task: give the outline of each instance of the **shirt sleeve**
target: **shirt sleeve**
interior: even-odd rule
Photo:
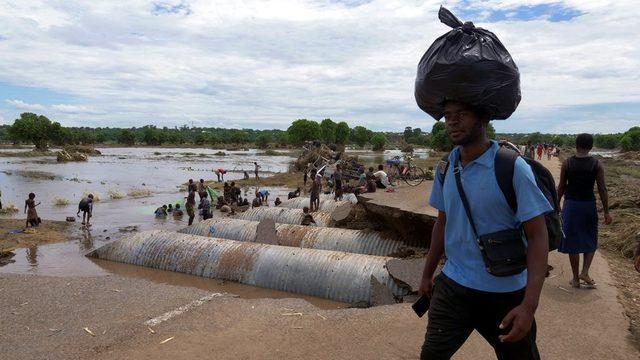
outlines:
[[[516,195],[518,207],[517,209],[516,218],[522,223],[542,214],[552,211],[553,209],[546,198],[538,187],[532,169],[523,158],[518,157],[515,163],[513,184]]]
[[[439,174],[440,170],[439,167],[443,165],[442,161],[436,170],[436,175],[434,180],[432,186],[429,202],[429,205],[436,209],[440,211],[445,212],[444,200],[443,191],[443,185],[440,180]]]

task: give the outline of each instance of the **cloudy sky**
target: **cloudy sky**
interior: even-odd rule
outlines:
[[[636,0],[575,0],[559,1],[537,0],[439,1],[383,0],[247,0],[243,1],[185,0],[71,1],[0,0],[0,123],[11,123],[22,111],[41,113],[67,126],[138,126],[148,124],[173,127],[183,125],[285,129],[295,118],[321,119],[328,117],[377,130],[402,131],[406,125],[430,130],[434,120],[418,109],[412,94],[417,62],[434,39],[450,30],[436,18],[440,3],[448,7],[461,19],[491,30],[502,40],[520,68],[523,99],[517,111],[508,121],[495,121],[497,131],[512,132],[538,131],[555,133],[598,132],[618,132],[640,124],[640,51],[638,29],[640,11]]]

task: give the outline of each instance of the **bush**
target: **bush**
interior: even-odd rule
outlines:
[[[56,196],[53,200],[53,204],[56,206],[66,206],[70,204],[70,202],[69,200],[65,198],[60,196]]]
[[[381,133],[377,133],[371,137],[370,141],[372,145],[373,150],[375,151],[379,151],[384,150],[387,139],[385,135]]]
[[[121,199],[125,197],[125,194],[121,192],[117,189],[109,189],[108,192],[109,197],[113,200]]]
[[[640,150],[640,127],[631,127],[627,132],[625,132],[620,140],[620,145],[624,151],[636,151]]]
[[[151,195],[152,193],[151,191],[145,188],[130,188],[127,194],[131,197],[146,197]]]

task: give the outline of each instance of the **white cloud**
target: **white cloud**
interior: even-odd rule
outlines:
[[[377,129],[401,130],[406,126],[430,127],[433,121],[418,109],[413,98],[413,84],[417,62],[431,42],[449,29],[436,19],[440,1],[378,0],[362,3],[325,0],[211,1],[156,1],[168,7],[184,4],[189,9],[170,13],[154,12],[153,1],[102,2],[58,1],[22,1],[17,4],[0,4],[0,83],[41,88],[72,95],[80,104],[34,105],[9,93],[7,104],[18,110],[47,111],[46,115],[66,125],[125,126],[153,123],[169,126],[191,123],[214,126],[285,127],[295,118],[332,118]],[[546,20],[483,23],[496,8],[509,11],[521,5],[550,3],[542,0],[491,0],[472,4],[479,16],[478,24],[495,32],[508,48],[521,69],[523,100],[514,120],[501,123],[498,128],[509,130],[535,126],[552,109],[578,105],[620,102],[640,103],[640,53],[633,25],[637,19],[636,5],[631,1],[565,1],[566,5],[585,13],[581,16],[565,22],[552,23]],[[453,8],[459,1],[446,1]]]
[[[19,100],[13,99],[11,100],[6,100],[6,103],[11,106],[15,108],[20,110],[33,111],[45,111],[45,107],[43,105],[37,104],[32,104]]]

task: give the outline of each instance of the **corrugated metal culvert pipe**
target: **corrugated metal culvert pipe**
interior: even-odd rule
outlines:
[[[220,239],[155,230],[138,233],[103,246],[91,252],[88,256],[108,260],[205,277],[228,280],[261,287],[325,298],[348,303],[371,302],[373,277],[398,298],[407,294],[409,290],[399,287],[389,274],[385,266],[386,262],[393,258],[313,249],[304,249]]]
[[[241,214],[238,218],[245,220],[260,221],[268,219],[274,220],[277,223],[295,224],[300,226],[303,216],[303,209],[290,209],[278,207],[258,207],[256,208],[250,209]],[[312,215],[315,221],[318,226],[329,226],[332,222],[330,213],[324,212],[313,212]]]
[[[319,202],[319,211],[331,212],[340,206],[349,206],[354,205],[348,201],[336,201],[331,198],[321,198]],[[279,207],[285,208],[296,209],[300,209],[310,206],[310,198],[306,197],[299,197],[283,201]]]
[[[287,224],[276,224],[275,229],[277,240],[277,245],[338,251],[372,255],[387,256],[398,251],[404,244],[395,237],[386,236],[379,232],[368,230],[358,230],[324,227],[318,227]],[[258,226],[261,222],[236,219],[220,218],[205,220],[179,231],[181,233],[243,241],[263,243],[262,237],[258,233]]]
[[[355,194],[351,193],[344,193],[342,197],[342,201],[348,201],[352,203],[352,204],[356,204],[358,202],[357,197]],[[334,194],[320,194],[320,200],[327,199],[334,199]]]

